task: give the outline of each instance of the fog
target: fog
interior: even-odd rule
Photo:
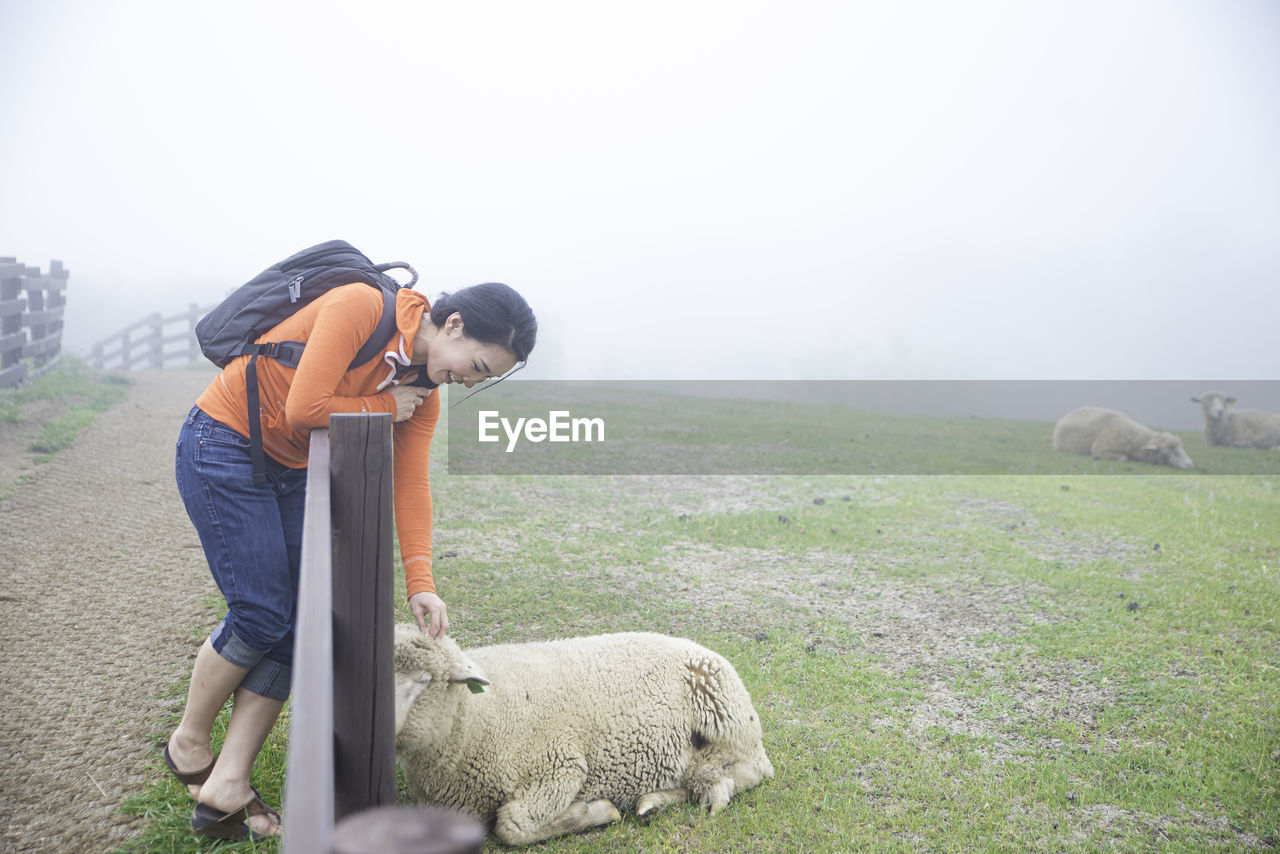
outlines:
[[[182,3],[0,0],[0,110],[0,253],[43,268],[58,258],[70,269],[64,346],[74,353],[144,315],[211,303],[267,265],[311,244],[341,236],[376,259],[413,262],[427,295],[481,281],[506,281],[530,299],[542,328],[527,376],[549,379],[1276,379],[1280,264],[1280,6],[1267,0],[1094,0],[1062,2],[794,2]]]

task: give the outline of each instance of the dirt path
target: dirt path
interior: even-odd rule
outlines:
[[[137,830],[134,820],[117,812],[122,802],[162,772],[158,750],[151,742],[158,718],[181,706],[181,698],[163,696],[185,674],[202,637],[194,630],[211,628],[217,614],[204,603],[216,592],[173,482],[173,447],[182,418],[211,375],[194,371],[138,372],[126,401],[100,416],[73,446],[38,468],[30,481],[10,489],[0,508],[0,821],[0,852],[101,852],[129,840]]]

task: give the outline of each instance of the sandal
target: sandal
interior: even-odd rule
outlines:
[[[182,772],[178,770],[170,755],[167,741],[164,746],[164,761],[169,770],[184,786],[195,785],[201,785],[206,781],[218,759],[217,753],[204,769],[191,772]]]
[[[254,799],[246,808],[249,817],[260,816],[265,816],[271,819],[273,823],[279,830],[276,835],[281,835],[283,832],[283,822],[282,817],[279,812],[265,803],[262,799],[257,789],[251,786],[250,787],[254,794]]]
[[[264,803],[256,789],[252,789],[254,795],[251,800],[238,809],[228,812],[224,812],[201,802],[197,802],[190,819],[192,830],[198,834],[220,839],[233,840],[256,839],[278,834],[263,835],[254,833],[247,824],[247,819],[252,816],[268,816],[282,831],[282,819],[278,812]]]

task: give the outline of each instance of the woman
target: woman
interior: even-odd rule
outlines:
[[[267,482],[253,483],[244,374],[248,356],[231,361],[199,398],[180,432],[176,455],[177,484],[229,611],[196,655],[184,716],[165,748],[165,762],[197,802],[190,821],[197,834],[233,839],[280,834],[281,818],[250,786],[250,770],[288,696],[310,429],[327,426],[331,413],[384,412],[393,415],[395,521],[405,570],[409,607],[420,628],[439,638],[448,630],[447,608],[435,590],[431,572],[431,499],[428,480],[428,452],[441,407],[434,386],[455,383],[469,387],[484,379],[504,374],[528,357],[536,339],[536,320],[525,300],[505,284],[487,283],[444,295],[431,307],[419,292],[403,288],[396,295],[396,329],[381,359],[348,370],[355,353],[373,332],[382,313],[382,291],[360,282],[333,289],[279,324],[261,340],[295,340],[307,343],[296,370],[264,357],[256,362]],[[227,698],[235,695],[222,752],[212,755],[211,728]]]

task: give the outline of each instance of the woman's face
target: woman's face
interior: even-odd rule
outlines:
[[[429,379],[436,384],[459,383],[469,388],[486,379],[502,375],[514,368],[516,361],[513,353],[501,345],[484,343],[466,336],[460,314],[455,313],[448,318],[443,326],[436,329],[436,334],[426,342],[426,370]]]

